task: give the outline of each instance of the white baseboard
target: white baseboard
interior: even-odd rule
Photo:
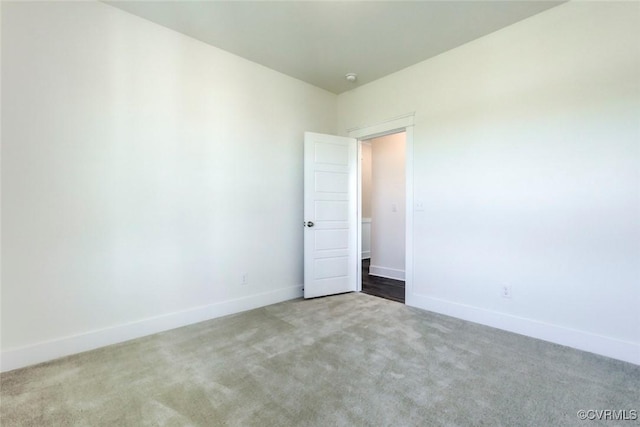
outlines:
[[[389,268],[378,266],[370,265],[369,270],[370,275],[405,281],[405,271],[397,269]]]
[[[511,315],[503,313],[416,294],[406,294],[406,304],[411,306],[488,326],[570,347],[635,364],[640,366],[640,344],[607,337],[569,328]]]
[[[370,253],[371,255],[370,251],[362,251],[361,258],[362,259],[369,259],[370,257]]]
[[[292,299],[302,297],[302,285],[281,289],[177,312],[171,313],[112,327],[44,342],[25,347],[3,351],[0,357],[0,371],[4,372],[78,353],[106,346],[200,322]]]

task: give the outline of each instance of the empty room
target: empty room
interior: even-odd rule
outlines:
[[[470,426],[639,425],[640,397],[640,1],[92,1],[1,1],[1,176],[0,421],[1,426]]]

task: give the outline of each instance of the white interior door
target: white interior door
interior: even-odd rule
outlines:
[[[305,132],[304,161],[304,298],[310,298],[352,291],[356,291],[358,262],[357,243],[357,139],[351,138]]]

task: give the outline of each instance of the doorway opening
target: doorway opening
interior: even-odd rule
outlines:
[[[391,203],[392,214],[401,215],[404,210],[404,270],[390,266],[375,270],[373,275],[382,276],[402,272],[405,281],[404,304],[415,305],[416,296],[413,292],[413,150],[414,112],[378,124],[347,130],[349,136],[339,136],[305,132],[304,145],[304,298],[311,298],[362,290],[362,253],[361,164],[360,160],[361,142],[400,133],[405,135],[404,172],[404,202]],[[376,249],[372,247],[374,263]],[[415,210],[424,210],[420,204]],[[373,269],[374,265],[369,266],[369,274]],[[375,217],[371,223],[375,228]]]
[[[361,245],[360,260],[360,290],[364,293],[403,303],[405,303],[406,232],[407,228],[406,165],[406,151],[407,145],[406,130],[359,141],[360,176],[359,181],[360,206],[359,213]]]

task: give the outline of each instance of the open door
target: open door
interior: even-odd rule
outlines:
[[[357,291],[357,270],[358,266],[357,237],[357,139],[351,138],[305,132],[304,159],[304,298],[310,298],[353,291]]]

